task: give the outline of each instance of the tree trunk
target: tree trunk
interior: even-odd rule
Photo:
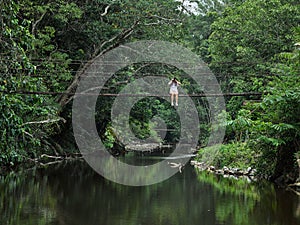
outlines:
[[[297,151],[297,147],[295,146],[293,142],[291,143],[287,143],[278,150],[277,155],[277,160],[273,176],[271,178],[272,182],[273,181],[280,186],[285,186],[286,184],[290,184],[295,182],[299,176],[299,174],[297,160],[295,155]]]

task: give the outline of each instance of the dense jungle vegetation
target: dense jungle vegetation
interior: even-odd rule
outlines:
[[[300,10],[298,0],[205,0],[193,1],[194,8],[180,1],[168,0],[27,0],[18,1],[2,0],[0,4],[1,35],[0,40],[0,109],[0,161],[1,169],[10,168],[39,157],[43,154],[58,155],[66,155],[77,151],[73,136],[71,119],[72,95],[76,89],[84,67],[97,56],[101,55],[122,44],[140,40],[159,40],[173,42],[190,49],[205,61],[220,83],[223,93],[263,93],[259,95],[239,96],[226,96],[226,136],[219,150],[210,163],[218,166],[255,167],[259,176],[275,181],[294,182],[298,176],[297,156],[300,150]],[[157,115],[163,118],[167,127],[173,130],[167,133],[163,142],[176,142],[180,134],[176,112],[169,102],[153,97],[137,102],[130,116],[130,126],[138,138],[157,137],[156,122],[150,119]],[[182,82],[181,88],[190,94],[201,92],[189,77],[177,68],[157,63],[140,63],[123,69],[109,80],[103,93],[118,93],[127,83],[147,75],[165,75],[169,78],[176,77]],[[115,97],[99,97],[95,116],[99,134],[104,141],[106,147],[113,152],[119,144],[111,128],[110,109]],[[197,98],[195,102],[201,123],[196,128],[201,130],[199,158],[209,154],[214,146],[205,148],[210,131],[209,116],[204,98]]]

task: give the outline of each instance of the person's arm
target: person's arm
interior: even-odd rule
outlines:
[[[172,81],[172,80],[167,84],[170,85],[171,85]]]

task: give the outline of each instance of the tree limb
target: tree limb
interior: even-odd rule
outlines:
[[[63,121],[63,123],[66,123],[66,120],[64,118],[60,117],[57,119],[51,119],[53,120],[49,119],[41,121],[32,121],[21,124],[21,126],[27,125],[30,124],[39,124],[52,123],[60,121]]]
[[[39,157],[41,158],[48,157],[46,158],[57,159],[64,159],[64,157],[60,156],[53,156],[45,154],[43,154]]]
[[[61,107],[63,107],[69,103],[73,98],[73,96],[69,93],[74,93],[81,79],[85,72],[89,67],[97,58],[98,57],[102,55],[121,44],[122,41],[126,39],[132,34],[135,27],[139,24],[139,20],[136,20],[130,28],[124,30],[120,33],[107,41],[103,42],[94,52],[91,59],[79,70],[77,72],[72,83],[70,84],[65,93],[60,96],[57,100]],[[102,48],[109,43],[113,43],[105,49],[101,51]]]
[[[98,48],[96,48],[92,56],[92,58],[96,57],[98,55],[102,55],[109,51],[110,50],[118,46],[122,40],[124,40],[129,37],[132,33],[135,27],[138,25],[139,21],[138,19],[137,21],[135,21],[131,27],[127,29],[125,29],[120,33],[116,35],[107,41],[103,42]],[[105,49],[101,52],[100,51],[106,44],[111,43],[116,40],[119,40],[114,44]]]
[[[35,29],[37,25],[43,18],[47,12],[46,10],[37,21],[35,21],[32,27],[32,28],[31,32],[33,36],[35,32]]]
[[[22,132],[32,138],[34,138],[34,136],[28,132],[26,131],[24,131]]]
[[[156,15],[152,15],[147,18],[156,18],[163,21],[174,22],[181,22],[181,20],[179,19],[175,19],[167,18]]]
[[[104,12],[101,14],[100,14],[102,17],[106,15],[107,15],[108,11],[109,7],[110,9],[111,3],[110,5],[106,6]]]
[[[146,18],[150,19],[155,18],[157,19],[157,22],[146,23],[143,25],[148,26],[153,26],[160,25],[166,23],[174,23],[174,24],[182,21],[178,19],[173,19],[161,17],[156,15],[153,15]]]

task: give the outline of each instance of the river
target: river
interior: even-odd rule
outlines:
[[[204,172],[198,172],[190,165],[185,166],[182,173],[178,173],[165,181],[151,186],[135,187],[125,186],[108,181],[96,173],[84,162],[84,161],[78,160],[49,166],[45,168],[38,168],[16,173],[11,173],[0,178],[0,225],[7,225],[202,225],[284,225],[300,225],[300,198],[294,194],[280,189],[276,189],[272,184],[250,182],[246,179],[225,178]]]

